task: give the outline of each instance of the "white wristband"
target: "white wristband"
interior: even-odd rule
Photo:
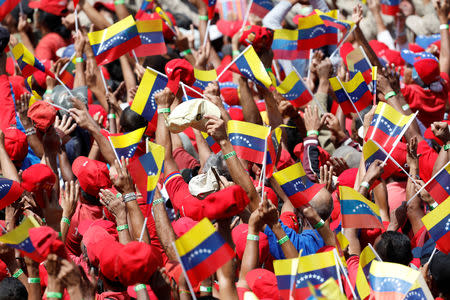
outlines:
[[[370,184],[368,182],[364,181],[362,182],[361,182],[360,186],[363,187],[364,187],[369,190],[370,188]]]

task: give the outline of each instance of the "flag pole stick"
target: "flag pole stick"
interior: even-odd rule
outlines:
[[[293,280],[294,281],[290,282],[290,289],[289,296],[291,297],[294,291],[295,284],[296,278],[296,276],[298,272],[298,259],[301,255],[301,251],[298,256],[297,259],[294,259],[292,264],[291,267],[291,278],[293,278]],[[303,250],[302,248],[301,250]]]
[[[186,92],[184,85],[183,84],[181,85],[184,96],[187,102],[189,100],[187,95]]]
[[[48,103],[54,107],[69,113],[69,109],[68,111],[66,108],[60,106],[53,103],[49,103],[51,102]]]
[[[118,160],[119,165],[122,167],[121,161],[117,154],[117,151],[116,153],[115,148],[110,138],[110,136],[108,136],[108,140],[111,146],[112,147],[117,160]]]
[[[175,251],[178,261],[179,261],[184,275],[190,291],[192,296],[194,300],[197,300],[195,293],[193,289],[186,271],[184,266],[182,262],[179,254],[175,244],[175,240],[174,242],[173,240],[172,245]]]
[[[347,39],[353,32],[356,28],[356,24],[346,35],[339,43],[338,46],[333,52],[330,56],[330,58],[334,56],[339,50],[343,44]]]
[[[246,13],[244,17],[242,26],[240,30],[239,30],[240,32],[243,31],[243,30],[246,25],[246,23],[248,19],[250,12],[253,2],[253,0],[250,0],[249,5],[248,5]]]
[[[342,88],[346,95],[356,112],[361,122],[364,124],[364,122],[360,114],[360,113],[351,99],[350,95],[348,93],[344,87],[341,81],[338,76],[334,77],[337,79]]]
[[[419,195],[422,190],[433,180],[434,180],[437,175],[450,164],[450,161],[445,165],[437,172],[433,175],[431,179],[418,190],[407,202],[408,205],[412,199]]]
[[[278,68],[278,65],[276,61],[277,60],[273,60],[273,67],[275,71],[275,75],[278,81],[281,83],[281,79]]]
[[[427,263],[429,264],[431,261],[433,257],[437,251],[437,247],[435,246],[431,255]]]
[[[234,64],[237,60],[238,59],[243,55],[244,55],[247,50],[252,46],[250,45],[248,46],[247,47],[243,52],[242,52],[226,66],[218,76],[217,75],[216,81],[218,81],[223,74]]]
[[[72,93],[70,89],[58,78],[59,77],[55,75],[55,79],[64,87],[71,97],[75,97]]]
[[[417,111],[403,128],[399,135],[394,142],[392,147],[388,155],[384,161],[383,163],[384,165],[391,155],[393,151],[405,133],[406,131],[412,123],[417,115],[419,111]]]
[[[61,75],[66,69],[70,63],[74,58],[76,53],[74,52],[70,58],[70,60],[63,66],[58,74],[59,75]]]
[[[203,43],[203,47],[205,47],[209,37],[209,33],[211,22],[211,21],[212,20],[208,19],[207,25],[204,38]]]
[[[78,16],[77,8],[75,7],[74,6],[74,10],[75,26],[75,30],[77,34],[79,31]]]
[[[376,66],[371,68],[372,70],[372,75],[373,93],[373,105],[376,105],[376,99],[377,81],[377,68]]]
[[[139,240],[140,243],[142,241],[145,230],[145,228],[147,224],[148,218],[150,207],[151,206],[147,206],[146,216],[145,216],[143,224],[140,235]],[[147,136],[146,141],[146,153],[150,152],[149,151],[149,140]],[[150,199],[147,199],[147,203],[148,201]]]
[[[317,100],[315,96],[310,89],[307,84],[303,79],[301,75],[300,75],[295,67],[293,67],[294,72],[295,72],[304,85],[305,87],[308,91],[312,97],[316,104],[319,108],[320,112],[323,114],[327,113],[326,112],[322,106],[322,104]]]
[[[139,62],[136,54],[134,49],[131,51],[135,60],[136,64],[139,64]]]
[[[21,0],[19,3],[19,7],[20,15],[23,15],[23,8]]]
[[[341,293],[344,293],[343,285],[342,280],[340,274],[340,270],[339,266],[340,266],[337,260],[335,252],[336,251],[336,247],[334,250],[333,248],[333,251],[336,267],[338,283],[339,283],[339,286]]]
[[[3,227],[4,226],[0,224],[0,226],[4,233],[5,233],[8,231]]]
[[[335,259],[339,265],[340,268],[345,277],[346,281],[350,288],[353,296],[353,299],[358,299],[351,283],[348,276],[347,272],[344,267],[340,257],[339,256],[337,252],[336,248],[334,248],[333,251],[335,258]]]
[[[377,259],[382,262],[383,262],[383,261],[378,254],[371,244],[372,243],[368,243],[368,245],[374,254]]]
[[[105,90],[105,94],[109,92],[107,84],[102,71],[100,65],[99,68],[98,66],[101,77]]]
[[[311,66],[311,61],[313,54],[313,49],[310,49],[309,54],[308,66],[307,75],[307,80],[311,79],[310,78],[311,72],[310,68]]]

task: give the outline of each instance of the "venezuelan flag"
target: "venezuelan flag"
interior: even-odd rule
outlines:
[[[417,280],[413,285],[409,291],[404,299],[407,300],[411,300],[415,299],[420,300],[433,300],[435,299],[432,295],[425,281],[422,276],[419,276]]]
[[[449,254],[450,252],[450,196],[445,201],[438,205],[435,209],[424,216],[422,220],[430,235],[436,243],[437,246],[440,251]]]
[[[21,0],[0,0],[0,21],[4,21],[3,20],[5,17],[7,15],[15,8],[20,1]]]
[[[340,83],[337,77],[330,78],[329,80],[332,88],[344,113],[345,114],[356,113],[355,108],[352,106],[354,105],[358,111],[362,111],[364,109],[372,103],[372,95],[366,83],[365,83],[363,75],[359,72],[349,81]],[[349,102],[352,101],[353,105]],[[347,93],[350,98],[347,97]]]
[[[274,30],[274,35],[272,45],[272,50],[274,55],[274,59],[284,59],[288,60],[303,59],[309,59],[310,50],[298,50],[297,48],[298,34],[298,30],[280,29]]]
[[[273,176],[280,185],[286,195],[294,206],[295,207],[299,207],[309,202],[320,190],[325,185],[321,184],[316,184],[310,181],[307,176],[301,163],[301,161],[280,171],[274,173]]]
[[[32,90],[32,94],[28,104],[30,108],[34,103],[36,103],[38,101],[42,100],[42,98],[36,91]]]
[[[143,14],[144,13],[152,10],[154,5],[154,1],[152,0],[143,0],[139,9],[135,16],[137,20],[138,19],[141,18],[141,17]]]
[[[153,19],[151,20],[136,21],[136,25],[141,42],[141,45],[134,49],[135,53],[137,57],[142,57],[155,55],[159,55],[167,53],[167,50],[162,30],[162,19]]]
[[[364,273],[363,269],[359,263],[357,270],[357,273],[355,283],[355,293],[358,295],[359,299],[364,299],[368,296],[370,295],[370,287],[367,280],[366,276]]]
[[[269,136],[267,139],[266,163],[266,167],[265,174],[266,178],[270,178],[272,176],[276,161],[277,157],[277,147],[275,147],[275,145],[279,145],[281,137],[281,132],[282,134],[281,128],[278,127],[271,131]]]
[[[138,145],[139,144],[146,129],[145,127],[138,129],[128,133],[119,134],[115,135],[110,135],[109,138],[119,160],[123,157],[125,158],[129,158],[133,157]]]
[[[448,162],[430,181],[425,187],[425,188],[436,202],[441,203],[450,196],[450,162]]]
[[[16,201],[21,196],[24,191],[24,190],[18,182],[5,178],[0,178],[0,210],[10,205]]]
[[[381,10],[383,14],[387,15],[396,16],[396,14],[400,11],[399,6],[400,0],[381,0]]]
[[[134,19],[131,15],[103,30],[92,32],[88,34],[90,44],[94,53],[98,66],[103,65],[111,62],[117,59],[131,50],[141,45],[141,42],[136,24]]]
[[[154,192],[162,171],[164,167],[164,161],[165,151],[163,146],[149,142],[149,152],[132,161],[128,166],[128,169],[133,179],[147,204],[151,204],[153,200]]]
[[[141,81],[130,109],[142,116],[148,121],[156,125],[157,115],[157,106],[155,100],[155,94],[163,90],[166,86],[168,82],[168,79],[160,74],[152,70],[146,69]]]
[[[208,19],[211,20],[214,18],[215,8],[217,0],[202,0],[207,4],[208,8]]]
[[[205,132],[201,132],[201,133],[203,137],[206,141],[211,150],[216,154],[221,151],[221,148],[219,144],[215,142],[215,140],[210,136],[206,133]]]
[[[175,33],[174,25],[169,17],[161,7],[156,7],[155,10],[160,16],[164,21],[169,28]]]
[[[194,76],[196,80],[193,85],[194,87],[198,87],[199,89],[203,90],[208,86],[209,82],[211,82],[217,79],[217,73],[215,69],[209,70],[201,70],[194,68]]]
[[[298,44],[297,46],[299,50],[317,49],[327,45],[332,45],[337,44],[337,32],[328,30],[327,27],[319,15],[316,14],[305,17],[299,18],[298,23]]]
[[[270,133],[269,127],[267,127],[251,123],[240,121],[230,120],[227,125],[227,130],[229,137],[230,141],[238,155],[241,158],[252,162],[262,164],[264,157],[265,143]]]
[[[273,262],[274,272],[276,276],[277,280],[278,289],[280,293],[280,298],[283,300],[289,300],[289,296],[292,285],[293,286],[297,272],[298,266],[298,258],[293,259],[289,259],[275,260]]]
[[[227,244],[208,219],[204,218],[186,233],[174,242],[182,264],[192,285],[195,286],[215,272],[219,268],[233,258],[234,258],[235,254],[231,247]]]
[[[317,9],[315,9],[315,13],[320,16],[320,17],[324,23],[327,27],[333,27],[338,29],[345,33],[349,31],[355,24],[354,22],[345,20],[338,20],[338,11],[336,10],[332,10],[328,12],[325,13]]]
[[[328,298],[324,296],[319,288],[317,288],[314,286],[308,281],[307,282],[308,288],[310,292],[311,296],[306,299],[309,300],[327,300]]]
[[[298,258],[298,266],[295,284],[294,299],[305,299],[309,294],[309,290],[307,282],[309,282],[313,285],[316,286],[321,284],[330,278],[337,279],[338,274],[334,251],[328,251],[315,254],[304,256]]]
[[[413,117],[413,115],[405,115],[397,111],[392,107],[386,103],[380,102],[377,106],[375,113],[366,135],[365,140],[371,139],[377,142],[385,151],[389,152],[392,146],[396,139],[400,134],[403,129],[410,121]]]
[[[35,217],[29,216],[31,217],[25,217],[24,221],[18,226],[11,231],[7,233],[0,236],[0,242],[4,243],[13,248],[20,250],[21,253],[31,258],[36,261],[42,261],[41,256],[37,253],[35,248],[32,243],[29,234],[29,229],[41,226],[38,223],[34,218]]]
[[[292,71],[278,87],[276,87],[277,91],[287,100],[291,102],[295,107],[301,107],[305,105],[311,101],[314,98],[306,87],[304,83],[295,71]]]
[[[366,83],[367,84],[369,84],[372,80],[371,70],[372,68],[370,61],[367,60],[366,56],[362,47],[359,47],[350,52],[346,57],[347,64],[351,77],[355,76],[360,71],[363,76]]]
[[[75,71],[76,67],[75,62],[75,58],[71,60],[69,60],[69,61],[63,70],[61,71],[60,72],[58,76],[60,80],[70,88],[72,89],[73,87],[75,76]]]
[[[379,160],[384,161],[388,155],[383,148],[380,147],[377,143],[372,140],[368,140],[368,141],[364,143],[362,153],[363,151],[363,156],[365,161],[365,165],[366,171],[374,161],[378,159]],[[381,178],[385,180],[393,174],[397,169],[396,165],[393,162],[394,158],[390,157],[383,169],[384,170],[381,176]]]
[[[319,286],[319,289],[321,293],[325,298],[326,299],[341,300],[347,300],[348,298],[341,292],[337,283],[335,279],[331,277],[324,282],[324,283]]]
[[[53,77],[55,76],[51,72],[47,71],[44,65],[21,43],[19,43],[11,50],[13,55],[17,62],[20,69],[24,78],[31,76],[35,71],[41,71]]]
[[[369,281],[373,291],[374,299],[386,299],[399,300],[403,299],[414,283],[420,275],[420,272],[406,266],[400,264],[385,262],[373,261],[370,270],[370,276]]]
[[[376,256],[370,246],[366,246],[360,254],[359,265],[362,269],[365,276],[367,280],[369,279],[370,269],[370,267],[372,263],[372,261],[376,260]]]
[[[271,86],[272,82],[263,64],[252,46],[248,46],[241,54],[236,60],[230,68],[230,70],[243,76],[251,80],[259,85],[267,88]]]
[[[343,228],[384,228],[382,222],[380,215],[379,208],[376,204],[368,200],[363,196],[352,188],[344,186],[340,186],[339,188],[341,208],[342,222]]]
[[[251,13],[261,18],[265,18],[264,17],[269,11],[273,9],[274,5],[272,1],[270,0],[253,0],[250,12]]]

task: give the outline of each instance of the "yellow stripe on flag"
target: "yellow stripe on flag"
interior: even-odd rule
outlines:
[[[182,256],[191,251],[200,244],[211,235],[216,232],[216,230],[208,218],[203,218],[198,224],[193,227],[186,233],[178,239],[175,242],[176,247],[179,255]]]

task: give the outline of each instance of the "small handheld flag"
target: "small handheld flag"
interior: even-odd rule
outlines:
[[[209,83],[217,79],[217,73],[215,69],[209,70],[201,70],[194,68],[194,76],[196,80],[193,85],[194,87],[198,87],[202,90],[206,89]]]
[[[441,203],[450,196],[450,162],[448,162],[441,170],[436,173],[430,181],[426,184],[425,188],[431,196],[437,203]]]
[[[219,268],[233,258],[234,258],[235,254],[231,247],[227,244],[208,219],[204,218],[186,233],[175,241],[175,248],[188,278],[192,285],[195,286],[215,272]]]
[[[216,154],[220,152],[221,150],[221,148],[219,144],[215,142],[215,140],[210,136],[206,133],[205,132],[201,132],[201,133],[203,137],[206,141],[211,150]]]
[[[251,5],[250,13],[251,13],[261,18],[265,18],[264,17],[269,11],[273,9],[274,5],[272,1],[270,0],[253,0],[251,3],[252,7]]]
[[[298,19],[298,42],[297,46],[299,50],[317,49],[327,45],[333,45],[337,44],[337,31],[329,30],[319,15],[314,14],[306,17],[302,17]]]
[[[143,14],[152,10],[154,6],[154,1],[152,0],[143,0],[139,9],[137,13],[136,14],[136,19],[140,19]]]
[[[162,19],[154,19],[150,20],[137,21],[136,24],[139,36],[141,41],[141,45],[137,47],[134,51],[137,57],[142,57],[155,55],[159,55],[167,53],[167,50],[163,35],[162,28]]]
[[[345,34],[346,33],[350,31],[355,25],[355,23],[351,21],[346,20],[338,19],[338,10],[332,10],[328,12],[323,12],[317,9],[315,9],[315,13],[320,16],[320,17],[324,23],[327,27],[333,27],[339,30]]]
[[[152,203],[155,189],[161,173],[163,170],[165,151],[164,147],[160,145],[148,142],[149,146],[149,152],[132,161],[128,166],[129,172],[137,186],[145,201],[148,204]]]
[[[342,228],[384,228],[381,218],[378,205],[370,201],[352,188],[344,186],[340,186],[339,189],[341,207],[342,223]]]
[[[445,201],[438,205],[435,209],[428,213],[422,218],[422,222],[423,222],[433,240],[435,241],[438,249],[446,254],[450,254],[450,196]]]
[[[100,66],[111,62],[142,44],[141,42],[136,24],[134,19],[131,15],[103,30],[92,32],[88,34],[89,41],[95,56],[98,65]]]
[[[41,260],[40,256],[37,252],[31,241],[29,234],[29,229],[41,226],[38,223],[34,218],[35,217],[29,216],[31,217],[25,217],[24,221],[18,226],[11,231],[7,233],[0,236],[0,242],[4,243],[13,248],[20,250],[24,255],[28,256],[34,260],[37,261]]]
[[[20,198],[21,195],[23,194],[24,190],[18,182],[5,178],[0,178],[0,210],[10,205]]]
[[[373,96],[373,105],[376,105],[376,99],[377,81],[377,67],[375,66],[373,67],[372,68],[372,78],[373,88],[372,92]]]
[[[381,0],[381,10],[383,14],[392,16],[396,16],[396,14],[400,11],[399,6],[400,0]]]
[[[17,61],[18,65],[22,72],[22,76],[26,78],[27,77],[31,76],[34,72],[39,71],[43,72],[53,77],[55,76],[48,70],[47,71],[45,67],[25,46],[21,43],[19,43],[11,50],[16,61]]]
[[[310,102],[314,98],[306,87],[302,79],[299,77],[297,72],[292,71],[278,87],[276,87],[277,91],[287,100],[292,103],[292,105],[296,107],[300,107],[305,105]]]
[[[214,18],[215,7],[216,5],[217,0],[202,0],[207,4],[208,10],[208,19],[211,20]]]
[[[363,76],[366,84],[369,84],[373,79],[371,75],[372,66],[365,53],[362,47],[359,47],[350,52],[346,57],[347,64],[351,77],[354,77],[360,71]]]
[[[296,258],[294,259],[288,259],[276,260],[273,262],[274,270],[277,280],[278,289],[280,292],[280,296],[282,300],[289,300],[290,292],[294,284],[298,266],[298,259]]]
[[[115,151],[118,161],[120,161],[121,157],[128,158],[133,157],[138,145],[141,141],[143,135],[146,129],[145,127],[138,129],[128,133],[119,134],[115,135],[109,135],[109,139]]]
[[[310,54],[310,50],[298,50],[297,48],[298,34],[298,30],[280,29],[275,29],[274,33],[272,45],[272,50],[274,55],[274,59],[284,59],[288,60],[305,59],[309,59]]]
[[[291,202],[294,207],[299,207],[308,203],[324,186],[323,184],[316,184],[310,181],[307,176],[301,163],[301,161],[280,171],[274,173],[273,176],[281,187]]]

